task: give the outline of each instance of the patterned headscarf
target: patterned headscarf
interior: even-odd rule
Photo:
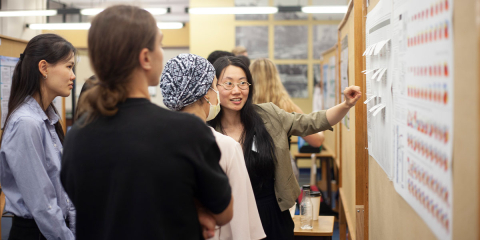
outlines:
[[[167,61],[161,77],[160,87],[162,91],[164,105],[172,110],[181,110],[182,108],[195,102],[202,97],[206,95],[213,82],[215,74],[215,70],[212,64],[202,57],[192,54],[181,54]]]

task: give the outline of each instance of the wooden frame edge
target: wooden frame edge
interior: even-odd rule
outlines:
[[[477,44],[478,50],[477,54],[479,61],[478,60],[478,65],[477,72],[478,82],[480,82],[480,71],[479,73],[480,65],[480,0],[476,0],[476,9],[477,15],[476,13],[477,33],[477,38],[478,46]],[[477,199],[478,203],[478,221],[480,224],[480,193],[479,191]],[[477,239],[479,239],[480,240],[480,230],[477,230]],[[480,98],[479,100],[478,107],[479,109],[480,110]],[[478,177],[478,183],[480,186],[480,177]],[[480,157],[480,148],[478,148],[478,153]],[[480,136],[480,130],[479,128],[478,136]],[[478,120],[479,118],[480,120],[480,111],[479,112]],[[479,165],[479,173],[480,171],[480,163]],[[480,91],[480,86],[479,88],[479,93]]]
[[[334,45],[334,46],[326,50],[320,54],[323,58],[323,55],[328,54],[331,52],[336,50],[337,46],[337,44]]]
[[[368,240],[368,212],[368,155],[367,148],[368,144],[366,136],[367,122],[367,117],[366,106],[362,103],[366,98],[366,94],[362,94],[362,97],[355,107],[355,204],[357,207],[356,212],[356,237],[360,240]],[[365,51],[365,41],[366,5],[366,0],[354,0],[354,5],[353,9],[354,13],[354,67],[355,71],[354,75],[355,79],[355,85],[360,86],[363,92],[365,90],[365,76],[361,71],[365,69],[365,59],[362,53]],[[357,211],[361,208],[360,212]]]
[[[347,12],[344,17],[340,23],[338,27],[338,30],[342,29],[343,27],[346,23],[353,8],[354,4],[354,0],[350,0],[348,6],[348,8]]]

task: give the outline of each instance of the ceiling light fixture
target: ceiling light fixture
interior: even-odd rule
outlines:
[[[27,24],[27,27],[33,30],[88,30],[92,24],[88,23],[48,23],[46,24]],[[183,28],[184,24],[180,22],[158,22],[157,25],[160,29],[179,29]]]
[[[44,24],[27,24],[27,27],[34,30],[87,30],[89,29],[91,24],[89,23],[48,23]]]
[[[278,8],[276,7],[214,7],[212,8],[190,8],[188,9],[188,13],[193,14],[273,14],[278,12]]]
[[[184,23],[178,22],[157,22],[157,27],[161,29],[180,29],[184,27]]]
[[[346,13],[348,9],[348,6],[309,6],[305,7],[302,7],[302,12],[307,13],[327,13],[325,14],[334,13]]]
[[[162,15],[170,12],[170,8],[146,8],[144,9],[148,11],[153,15]],[[87,15],[89,16],[96,15],[103,11],[105,9],[101,8],[93,8],[91,9],[84,9],[80,10],[80,13],[83,15]]]
[[[93,16],[91,15],[96,15],[104,10],[105,9],[97,8],[93,8],[91,9],[84,9],[80,10],[80,12],[82,15]]]
[[[52,16],[57,15],[57,10],[26,10],[22,11],[0,11],[0,17],[16,17],[35,16]]]

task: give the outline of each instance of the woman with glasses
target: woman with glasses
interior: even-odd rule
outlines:
[[[293,239],[294,224],[288,209],[293,206],[296,199],[300,193],[300,189],[298,183],[293,175],[289,154],[287,136],[291,135],[304,136],[329,129],[341,120],[361,96],[360,88],[356,86],[351,86],[345,89],[344,93],[346,101],[330,109],[309,114],[287,113],[272,103],[252,104],[252,96],[255,91],[250,71],[241,60],[235,57],[223,57],[214,62],[220,97],[221,110],[217,117],[208,123],[216,130],[234,139],[242,145],[245,161],[252,185],[262,225],[268,239]]]
[[[164,71],[161,76],[161,82],[160,86],[162,93],[164,103],[169,109],[195,115],[205,122],[214,119],[220,110],[220,106],[219,93],[217,89],[217,80],[214,67],[205,59],[193,54],[181,54],[167,61]],[[229,137],[217,132],[212,127],[211,129],[221,152],[220,165],[227,175],[232,189],[232,195],[234,200],[233,207],[234,214],[232,220],[227,224],[217,229],[215,235],[215,239],[263,239],[265,236],[258,213],[252,188],[244,160],[242,149],[239,143]]]

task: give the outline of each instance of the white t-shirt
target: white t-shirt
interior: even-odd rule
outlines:
[[[233,198],[233,218],[229,223],[216,230],[215,235],[212,239],[262,239],[266,237],[259,215],[253,191],[247,170],[241,145],[232,138],[218,132],[211,128],[221,152],[221,158],[219,164],[229,178],[229,182],[231,186]]]

